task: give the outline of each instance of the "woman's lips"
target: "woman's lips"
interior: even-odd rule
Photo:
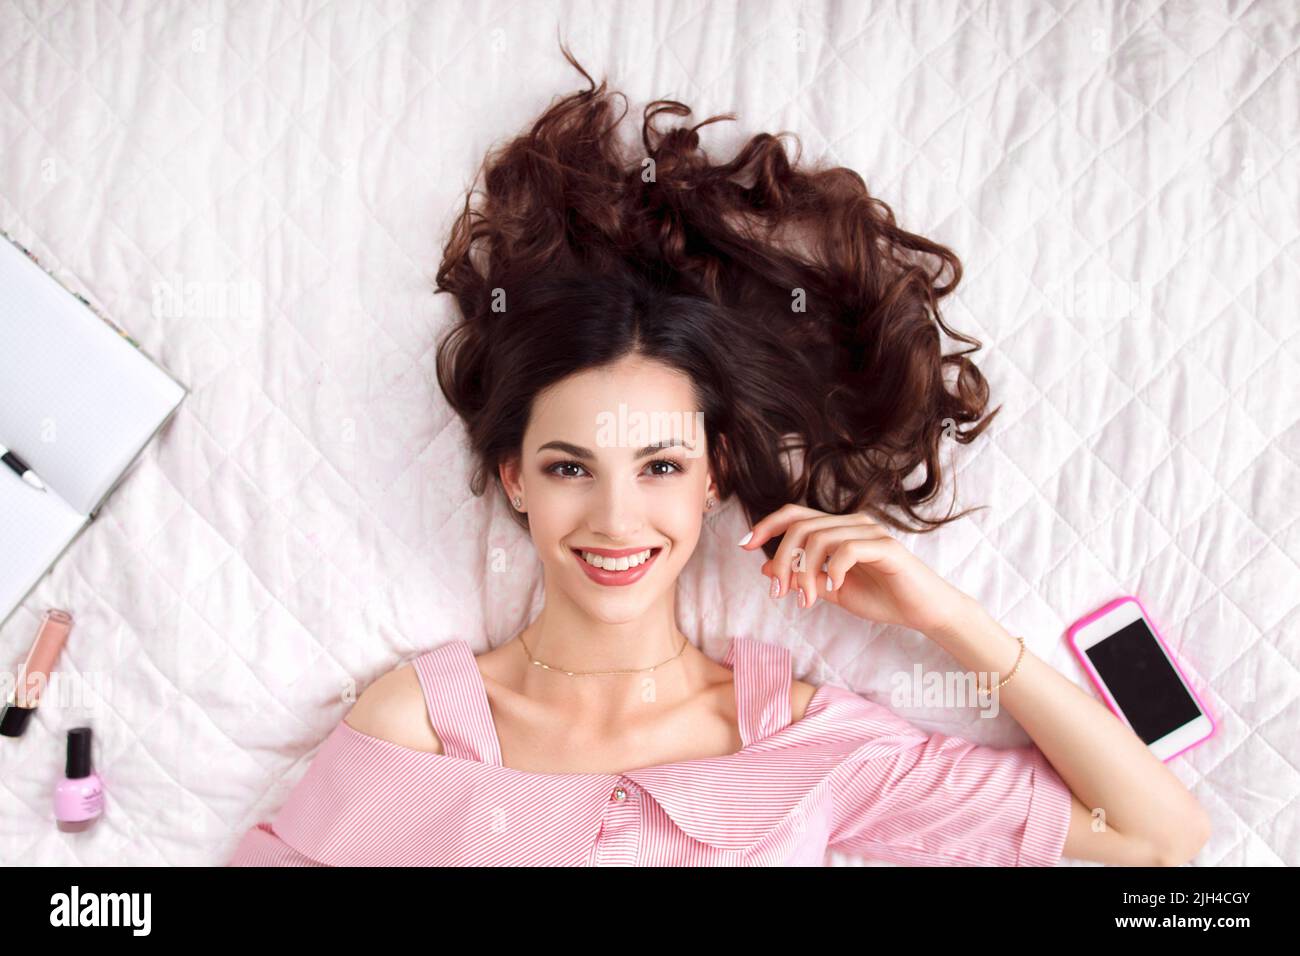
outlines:
[[[597,568],[589,564],[582,556],[581,551],[574,549],[570,549],[576,560],[590,579],[599,584],[607,586],[624,586],[634,583],[642,577],[655,562],[662,548],[652,549],[651,557],[636,567],[620,572]]]

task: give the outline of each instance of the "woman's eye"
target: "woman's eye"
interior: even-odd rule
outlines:
[[[552,474],[556,474],[556,469],[567,468],[575,468],[583,471],[582,466],[575,462],[561,462],[551,466],[547,471]],[[559,477],[575,477],[577,476],[565,475],[559,475]]]
[[[648,466],[652,468],[657,465],[665,465],[669,466],[674,470],[656,474],[655,477],[668,477],[683,470],[676,461],[666,460],[656,460]]]

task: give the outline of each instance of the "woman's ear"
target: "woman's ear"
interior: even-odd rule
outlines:
[[[517,497],[522,501],[523,491],[520,480],[521,466],[518,457],[511,457],[500,461],[498,468],[499,476],[507,497],[512,500]]]

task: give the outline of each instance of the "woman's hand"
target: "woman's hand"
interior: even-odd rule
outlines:
[[[969,613],[973,599],[937,575],[867,514],[832,515],[792,503],[772,512],[754,525],[751,538],[742,545],[747,551],[757,549],[770,539],[785,534],[773,558],[761,565],[762,573],[779,581],[779,597],[802,590],[805,597],[802,607],[811,607],[818,596],[863,619],[909,627],[930,635],[951,627]]]

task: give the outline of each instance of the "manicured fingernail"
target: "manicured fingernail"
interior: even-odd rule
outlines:
[[[776,598],[780,596],[781,583],[779,578],[773,575],[769,593],[771,598]]]
[[[798,602],[800,608],[805,608],[807,605],[806,596],[803,588],[801,586],[798,590]]]
[[[826,591],[828,592],[833,591],[834,587],[834,583],[831,577],[827,574],[826,581]]]
[[[738,543],[739,546],[744,546],[752,540],[753,536],[753,532],[749,531]]]

